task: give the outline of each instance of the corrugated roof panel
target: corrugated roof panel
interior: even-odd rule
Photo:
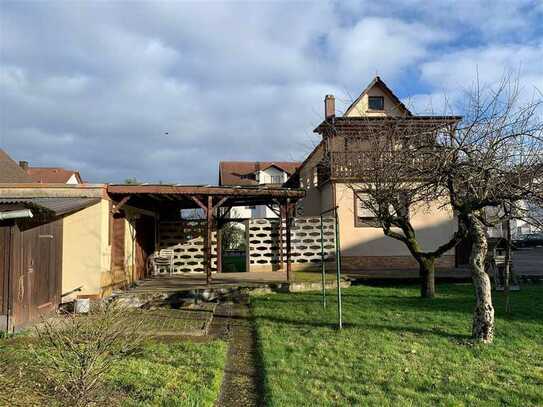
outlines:
[[[99,202],[101,198],[0,198],[0,205],[13,205],[22,204],[27,207],[40,209],[52,212],[57,216],[83,209],[94,204]]]

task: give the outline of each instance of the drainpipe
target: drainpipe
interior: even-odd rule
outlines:
[[[4,212],[0,212],[0,220],[12,219],[23,218],[32,218],[33,216],[32,212],[28,208],[23,210],[10,211]]]

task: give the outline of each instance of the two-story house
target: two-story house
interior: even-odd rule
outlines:
[[[341,116],[336,116],[334,95],[325,96],[325,120],[313,131],[321,135],[321,141],[301,165],[295,175],[289,179],[287,185],[300,186],[306,190],[306,196],[299,204],[299,211],[306,216],[316,216],[325,211],[337,208],[341,245],[342,268],[346,271],[365,271],[389,269],[397,270],[416,269],[418,265],[402,242],[386,236],[377,223],[367,218],[372,216],[359,201],[366,196],[355,188],[357,184],[364,183],[364,175],[360,171],[369,142],[365,141],[375,136],[374,129],[384,121],[393,122],[395,118],[401,118],[403,123],[413,123],[421,128],[455,124],[460,118],[456,116],[414,116],[380,78],[376,77]],[[437,203],[413,212],[411,220],[420,242],[425,249],[435,248],[449,240],[456,230],[457,224],[451,207]],[[455,265],[455,253],[452,249],[436,262],[437,269],[452,269]]]
[[[256,186],[263,185],[280,187],[289,177],[295,173],[296,169],[300,166],[300,162],[271,162],[229,161],[221,161],[219,164],[219,186]],[[254,206],[236,207],[231,210],[231,217],[242,219],[257,218],[277,218],[276,214],[272,209],[262,205]]]

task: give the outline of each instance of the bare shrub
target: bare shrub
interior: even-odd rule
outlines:
[[[43,377],[64,405],[77,406],[86,406],[95,404],[108,398],[103,379],[117,360],[137,350],[142,342],[142,335],[141,331],[142,321],[133,310],[113,304],[99,306],[87,316],[67,314],[62,318],[45,320],[35,328],[39,339],[38,346],[33,347],[33,352],[36,358],[37,366],[43,373]]]

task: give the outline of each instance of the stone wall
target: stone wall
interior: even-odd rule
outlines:
[[[174,252],[173,269],[173,273],[200,272],[205,272],[205,250],[204,241],[206,234],[206,220],[191,220],[187,221],[182,221],[160,222],[159,227],[159,249],[172,249]],[[212,262],[211,267],[213,272],[216,272],[216,232],[212,233]]]
[[[281,261],[280,253],[279,224],[279,219],[250,219],[247,226],[248,252],[247,258],[249,271],[268,271],[280,269]],[[291,229],[291,253],[292,269],[297,270],[320,268],[321,262],[321,240],[320,217],[295,217]],[[324,249],[325,260],[329,262],[333,261],[335,250],[334,218],[323,218],[323,225]],[[282,248],[283,262],[286,262],[286,227],[283,223]]]

